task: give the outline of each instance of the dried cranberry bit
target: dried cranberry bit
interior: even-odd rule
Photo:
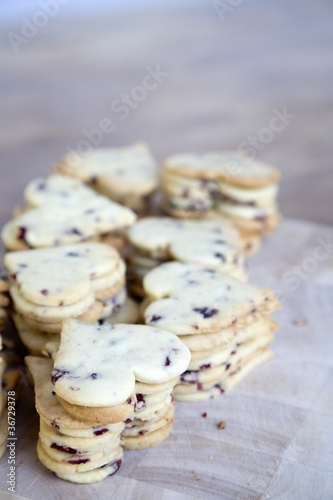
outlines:
[[[60,426],[59,428],[59,425],[54,422],[51,422],[51,426],[57,430],[59,430]]]
[[[69,460],[68,463],[73,464],[83,464],[88,462],[91,460],[88,458],[83,458],[85,459],[81,458],[83,459],[77,459]]]
[[[228,363],[226,365],[225,371],[228,371],[230,369],[231,365],[232,364]]]
[[[55,449],[61,452],[71,454],[76,454],[77,452],[77,450],[73,448],[69,447],[65,447],[61,445],[55,444],[57,443],[52,443],[50,447],[51,448]]]
[[[67,230],[66,229],[65,234],[67,234],[71,235],[71,234],[75,235],[82,236],[82,233],[76,228],[71,228]]]
[[[214,256],[220,259],[221,259],[222,262],[226,262],[226,259],[224,255],[220,253],[218,253],[218,252],[214,254]]]
[[[47,296],[49,293],[50,292],[46,289],[44,289],[40,291],[41,294],[45,296]]]
[[[22,226],[21,226],[19,227],[18,228],[18,234],[17,238],[18,240],[26,242],[25,238],[26,234],[27,228],[26,228]]]
[[[202,307],[204,308],[193,308],[194,311],[200,313],[204,318],[205,319],[211,317],[215,315],[219,312],[218,309],[211,309],[207,307]]]
[[[129,424],[132,423],[133,419],[132,421],[132,418],[127,418],[124,422],[125,424]]]
[[[102,428],[104,429],[98,429],[100,430],[93,431],[94,435],[98,436],[104,434],[104,433],[109,431],[108,430],[107,428]]]
[[[146,407],[146,403],[145,398],[143,394],[137,394],[136,397],[137,397],[137,401],[135,405],[135,411],[140,410]]]
[[[55,384],[57,381],[58,380],[64,376],[69,374],[70,372],[67,370],[61,370],[57,368],[54,368],[52,371],[51,376],[51,380],[52,384]]]
[[[59,303],[59,307],[63,306],[64,305],[64,301],[60,301]]]
[[[148,430],[141,430],[141,432],[140,430],[138,434],[140,435],[143,435],[148,433]]]
[[[203,385],[200,383],[198,383],[197,386],[197,390],[200,391],[204,390]]]
[[[17,276],[16,273],[11,273],[10,275],[9,273],[9,278],[13,280],[16,280]]]
[[[152,322],[156,322],[160,320],[161,318],[162,320],[162,316],[154,315],[153,315],[150,321]]]
[[[199,370],[205,370],[211,368],[211,364],[209,363],[205,364],[204,364],[199,367]]]
[[[202,414],[201,413],[201,417],[206,418],[207,416],[207,412],[206,412]]]
[[[52,395],[56,395],[55,391],[52,391]]]
[[[91,176],[89,180],[90,183],[93,184],[97,183],[98,179],[98,177],[94,175],[95,176]]]
[[[114,467],[114,470],[108,475],[110,476],[114,475],[119,469],[122,463],[122,461],[123,460],[119,459],[109,465],[112,467]]]
[[[92,373],[90,376],[90,378],[95,379],[99,378],[98,377],[98,374],[96,373]]]
[[[165,366],[169,366],[171,363],[170,358],[167,356],[165,360]]]

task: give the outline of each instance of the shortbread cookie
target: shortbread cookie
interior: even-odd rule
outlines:
[[[208,389],[204,390],[202,385],[197,391],[180,394],[176,396],[177,401],[190,402],[197,402],[204,401],[218,397],[226,392],[226,391],[231,389],[254,369],[268,360],[274,355],[272,351],[268,349],[264,350],[260,350],[250,361],[247,361],[240,366],[236,368],[235,372],[231,372],[223,382],[219,383]]]
[[[140,435],[134,437],[130,436],[122,436],[122,444],[124,449],[133,450],[142,449],[154,446],[161,443],[163,441],[169,436],[172,430],[173,422],[173,418],[169,422],[158,429],[149,433]]]
[[[139,306],[134,300],[127,297],[124,304],[122,304],[120,308],[115,311],[113,311],[110,315],[105,318],[102,317],[99,321],[99,324],[102,324],[106,322],[112,325],[121,324],[123,323],[128,324],[134,324],[138,322],[139,316]]]
[[[200,221],[186,220],[181,221],[165,217],[148,217],[137,222],[133,227],[128,230],[128,238],[133,247],[128,256],[128,275],[131,285],[139,287],[138,292],[141,296],[142,280],[148,271],[152,269],[164,261],[175,260],[200,264],[214,269],[218,269],[239,279],[245,280],[246,276],[241,238],[237,230],[233,224],[221,219],[216,219]]]
[[[30,355],[35,356],[41,356],[44,349],[46,343],[55,341],[60,342],[60,334],[52,334],[38,330],[39,329],[34,328],[25,321],[21,315],[14,313],[12,316],[13,319],[20,338],[22,342],[28,350]]]
[[[111,452],[101,456],[88,458],[75,457],[65,461],[59,461],[49,456],[40,440],[38,440],[37,447],[37,454],[39,459],[43,464],[46,467],[56,473],[73,473],[90,471],[103,466],[112,461],[117,460],[122,458],[122,450],[120,446],[115,450],[111,451]]]
[[[173,420],[174,416],[174,406],[170,405],[166,411],[162,411],[158,412],[159,418],[155,419],[156,413],[152,419],[144,421],[140,419],[135,419],[131,422],[127,423],[125,428],[122,432],[122,437],[135,437],[139,435],[144,435],[159,429]]]
[[[19,287],[21,295],[28,301],[38,305],[47,306],[64,306],[72,304],[87,296],[92,289],[97,291],[102,290],[115,282],[109,279],[103,282],[104,276],[112,276],[120,280],[123,276],[123,268],[118,269],[120,258],[116,250],[106,245],[99,243],[84,243],[79,245],[70,245],[56,248],[40,249],[32,251],[12,252],[6,254],[4,260],[13,282]]]
[[[263,350],[267,351],[270,344],[274,338],[272,332],[277,330],[277,325],[267,314],[279,308],[280,304],[271,290],[243,283],[217,271],[192,264],[179,262],[165,263],[151,272],[144,278],[144,284],[148,297],[142,312],[147,324],[159,326],[179,335],[180,339],[191,349],[191,360],[187,370],[182,374],[174,391],[175,399],[197,401],[216,397],[225,391],[231,384],[231,380],[238,381],[236,374],[244,368],[244,374],[259,364],[253,361]],[[245,365],[251,367],[246,371]]]
[[[170,172],[187,177],[197,179],[198,177],[204,180],[215,180],[227,182],[235,186],[259,188],[270,185],[279,181],[280,177],[280,173],[278,169],[262,163],[256,160],[247,157],[243,154],[237,152],[228,151],[221,153],[222,152],[200,154],[181,154],[172,156],[166,159],[164,166],[164,171],[168,173]]]
[[[70,153],[61,159],[56,166],[56,171],[79,179],[89,184],[95,189],[121,204],[128,206],[139,212],[143,212],[146,208],[147,200],[151,194],[157,187],[157,166],[146,145],[142,143],[138,143],[131,146],[119,148],[104,148],[96,149],[90,153],[87,157],[79,159],[79,163]]]
[[[25,248],[35,248],[50,247],[81,242],[90,238],[107,234],[112,231],[127,227],[134,223],[136,217],[132,211],[91,190],[91,194],[76,203],[76,193],[72,201],[65,204],[49,200],[51,201],[23,213],[5,225],[2,231],[2,238],[7,250],[21,250]],[[69,201],[72,195],[71,188],[66,187]]]
[[[23,315],[22,314],[22,318],[31,326],[35,328],[44,332],[56,334],[60,334],[62,327],[62,320],[58,321],[59,322],[44,321],[44,318],[35,319],[35,318]],[[91,323],[97,322],[101,316],[103,309],[103,303],[97,300],[93,302],[92,306],[85,312],[76,318],[80,321]]]
[[[44,359],[28,356],[25,361],[33,376],[36,395],[36,408],[41,417],[39,439],[37,445],[37,455],[43,464],[61,478],[69,481],[81,483],[98,482],[108,475],[115,473],[120,467],[123,453],[120,444],[120,434],[124,426],[123,422],[119,419],[117,424],[106,424],[102,426],[90,426],[85,423],[70,416],[61,406],[53,389],[51,378],[53,363],[51,359]]]
[[[66,206],[75,205],[86,202],[88,200],[94,197],[94,192],[82,182],[80,180],[61,175],[51,175],[46,178],[36,178],[29,182],[24,191],[24,198],[29,208],[36,208],[50,204]]]
[[[166,159],[163,170],[163,186],[164,196],[163,207],[166,212],[177,217],[200,217],[209,215],[213,212],[219,213],[233,221],[240,229],[257,234],[267,234],[275,229],[280,219],[276,202],[280,173],[278,169],[248,157],[238,152],[225,152],[223,153],[187,154],[176,155]]]
[[[89,403],[90,407],[105,407],[121,404],[131,396],[135,387],[135,381],[151,384],[158,384],[166,382],[183,372],[187,367],[190,357],[190,353],[186,346],[176,337],[168,332],[154,328],[138,325],[104,325],[97,327],[72,320],[64,322],[62,331],[60,348],[56,356],[52,376],[55,391],[57,395],[71,404],[85,406]],[[91,353],[85,365],[76,362],[84,357],[82,351]]]
[[[198,333],[206,333],[218,331],[231,325],[252,311],[268,312],[279,308],[279,303],[271,290],[262,288],[249,284],[241,283],[228,276],[211,269],[202,268],[193,264],[174,262],[162,265],[150,272],[144,279],[144,287],[147,294],[156,301],[150,304],[145,311],[145,319],[147,324],[163,328],[179,335],[188,335]]]
[[[122,462],[122,458],[118,456],[118,458],[100,468],[94,469],[90,471],[73,473],[64,473],[54,472],[60,478],[74,483],[83,484],[94,483],[99,482],[106,478],[106,477],[114,475],[119,469]]]
[[[63,407],[59,402],[51,382],[51,374],[53,367],[53,361],[50,359],[46,359],[28,356],[24,359],[33,377],[36,401],[36,409],[39,414],[48,424],[64,433],[67,428],[67,434],[72,435],[77,435],[82,436],[82,432],[90,437],[96,430],[98,434],[101,430],[106,429],[104,432],[118,433],[122,431],[124,426],[120,417],[115,425],[102,425],[98,423],[92,425],[73,417],[65,411]],[[133,413],[134,405],[125,413],[129,415]]]

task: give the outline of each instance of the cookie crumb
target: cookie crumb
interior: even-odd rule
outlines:
[[[279,460],[275,460],[275,463],[278,464],[280,463]]]
[[[297,318],[292,321],[293,325],[298,326],[304,326],[308,324],[308,320],[305,318]]]
[[[227,428],[226,427],[226,422],[222,421],[218,424],[218,428],[219,430]]]
[[[207,412],[206,412],[202,414],[201,413],[201,417],[206,418],[207,416]]]

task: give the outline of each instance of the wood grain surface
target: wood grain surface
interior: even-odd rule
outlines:
[[[123,464],[116,475],[94,485],[74,485],[58,479],[38,462],[35,449],[38,431],[38,417],[34,410],[34,396],[31,387],[25,387],[17,409],[17,480],[16,493],[28,499],[39,500],[71,498],[81,500],[134,500],[237,499],[330,500],[333,496],[333,342],[331,333],[333,326],[333,252],[320,262],[315,260],[316,248],[321,245],[321,256],[326,252],[321,242],[333,237],[332,231],[328,226],[285,220],[276,234],[265,240],[261,253],[250,260],[251,282],[272,287],[282,300],[284,308],[274,315],[280,326],[273,345],[275,357],[254,371],[233,390],[217,399],[201,403],[176,403],[175,425],[171,436],[163,443],[153,448],[140,451],[125,451]],[[5,479],[8,467],[4,457],[0,463],[0,490],[6,491]],[[298,265],[304,273],[304,279],[290,283],[286,277]],[[223,431],[216,427],[221,420],[227,424]],[[317,262],[310,269],[309,260]]]

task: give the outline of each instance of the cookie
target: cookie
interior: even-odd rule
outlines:
[[[10,252],[5,255],[4,262],[10,274],[11,279],[20,289],[20,293],[27,301],[44,306],[70,305],[87,296],[91,290],[100,291],[115,283],[109,278],[116,276],[119,280],[123,275],[123,268],[119,269],[120,257],[116,250],[106,245],[99,243],[85,243],[78,245],[72,245],[61,247],[19,252]]]
[[[144,422],[140,419],[135,419],[131,422],[127,423],[125,428],[122,432],[122,437],[135,437],[153,432],[159,429],[173,420],[174,416],[174,406],[170,405],[166,411],[162,410],[158,411],[152,418],[147,420]],[[155,416],[158,415],[158,418]]]
[[[234,186],[260,188],[278,182],[280,178],[280,174],[279,170],[271,166],[247,157],[243,154],[237,152],[228,151],[224,152],[216,152],[200,154],[180,154],[172,156],[166,159],[164,165],[164,172],[169,172],[191,178],[199,178],[203,180],[216,180],[228,182]]]
[[[99,482],[106,478],[106,477],[114,475],[119,469],[121,465],[122,461],[122,453],[117,458],[108,464],[93,470],[84,472],[70,473],[63,473],[55,472],[56,476],[64,480],[75,483],[83,484],[87,484]]]
[[[250,284],[240,282],[228,276],[213,270],[200,267],[191,263],[171,262],[162,265],[150,272],[144,279],[144,287],[148,296],[156,300],[145,310],[145,319],[147,324],[163,328],[179,335],[188,335],[198,333],[206,333],[218,331],[231,325],[252,311],[259,312],[268,312],[279,308],[279,304],[272,291]]]
[[[55,168],[57,172],[77,178],[86,183],[98,191],[119,203],[127,206],[140,213],[145,211],[149,197],[156,188],[158,179],[156,163],[146,145],[142,143],[138,143],[128,147],[116,148],[105,148],[95,149],[85,158],[81,158],[78,163],[70,153],[59,161]]]
[[[135,386],[135,380],[145,383],[154,384],[164,383],[186,370],[189,360],[190,354],[186,346],[176,337],[168,332],[140,325],[103,325],[96,327],[73,320],[63,322],[60,347],[55,359],[52,375],[56,394],[70,404],[86,406],[95,407],[106,407],[124,403],[133,393]],[[85,365],[79,364],[76,360],[85,358],[84,354],[88,348],[90,355]]]
[[[50,470],[56,473],[72,474],[73,473],[90,471],[103,466],[115,460],[121,459],[123,454],[122,450],[120,446],[115,450],[95,457],[94,456],[83,458],[79,456],[70,458],[66,461],[60,461],[53,458],[47,453],[45,448],[39,438],[37,445],[37,455],[42,464]]]
[[[52,381],[52,373],[53,363],[51,359],[45,359],[27,356],[26,363],[33,377],[36,397],[36,408],[40,416],[40,429],[37,447],[37,455],[43,464],[61,478],[73,482],[86,483],[99,481],[118,470],[121,464],[123,453],[120,444],[121,432],[125,426],[120,419],[117,424],[106,424],[102,426],[92,426],[73,417],[67,413],[59,402],[53,388]]]
[[[235,374],[241,370],[246,373],[259,364],[253,360],[258,354],[258,360],[263,350],[267,351],[274,337],[272,332],[277,330],[277,324],[270,318],[269,313],[279,308],[280,304],[272,291],[236,280],[227,275],[214,270],[192,264],[179,262],[170,262],[162,265],[147,274],[144,280],[144,286],[148,297],[142,311],[146,324],[159,326],[176,334],[191,349],[191,360],[186,371],[181,376],[174,390],[175,400],[197,401],[219,396],[231,385],[231,381],[241,379]]]
[[[49,179],[44,179],[45,191],[45,203],[29,210],[16,217],[5,225],[2,231],[2,238],[7,250],[22,250],[28,248],[35,248],[50,247],[81,242],[90,238],[105,235],[113,231],[130,226],[136,219],[134,212],[83,186],[90,193],[82,198],[78,197],[77,192],[72,190],[72,186],[67,183],[72,180],[64,176],[60,182],[64,184],[63,189],[67,201],[64,203],[61,196],[52,195],[52,190],[47,187],[53,183],[53,175]]]
[[[280,176],[279,170],[271,166],[250,158],[237,152],[216,152],[218,153],[192,154],[184,154],[176,155],[166,159],[163,169],[162,179],[164,196],[162,206],[166,212],[176,217],[205,217],[213,212],[218,213],[234,222],[239,229],[256,234],[267,234],[273,231],[278,225],[280,218],[276,201]]]
[[[173,418],[160,428],[154,431],[144,434],[133,437],[131,436],[122,436],[122,444],[123,448],[129,450],[133,450],[144,449],[150,447],[155,446],[165,440],[170,434],[172,430],[173,423]]]
[[[72,416],[66,412],[56,396],[51,380],[51,374],[53,367],[53,362],[51,359],[39,358],[31,356],[26,356],[25,361],[32,375],[34,381],[35,399],[36,409],[40,416],[51,426],[65,434],[65,429],[67,429],[67,434],[81,436],[88,435],[90,438],[96,430],[99,433],[101,429],[107,428],[105,432],[117,433],[121,432],[124,426],[120,417],[115,426],[110,424],[101,426],[98,422],[94,424],[87,423]],[[126,414],[130,415],[134,411],[132,406]]]
[[[31,326],[18,314],[14,313],[12,317],[20,338],[22,342],[28,350],[30,355],[37,356],[41,356],[47,342],[55,341],[60,342],[60,334],[52,334],[45,332],[43,332]]]
[[[246,280],[245,262],[240,235],[232,223],[218,219],[200,221],[188,220],[181,221],[166,217],[149,217],[140,220],[127,231],[129,241],[133,246],[127,257],[128,263],[128,273],[131,289],[141,295],[142,281],[148,271],[165,261],[174,260],[197,263],[224,272],[242,280]]]
[[[107,245],[99,243],[84,243],[82,244],[65,246],[54,248],[7,253],[5,257],[5,263],[10,273],[10,294],[13,299],[16,311],[20,313],[28,324],[39,331],[50,333],[60,333],[63,320],[74,317],[84,321],[93,323],[101,318],[105,304],[101,301],[111,300],[123,286],[125,279],[125,266],[116,250]]]
[[[99,324],[106,322],[112,325],[125,323],[126,324],[134,324],[138,322],[139,316],[139,309],[138,305],[134,300],[127,297],[124,303],[119,309],[114,308],[110,315],[109,315],[104,318],[103,317],[99,320]]]

